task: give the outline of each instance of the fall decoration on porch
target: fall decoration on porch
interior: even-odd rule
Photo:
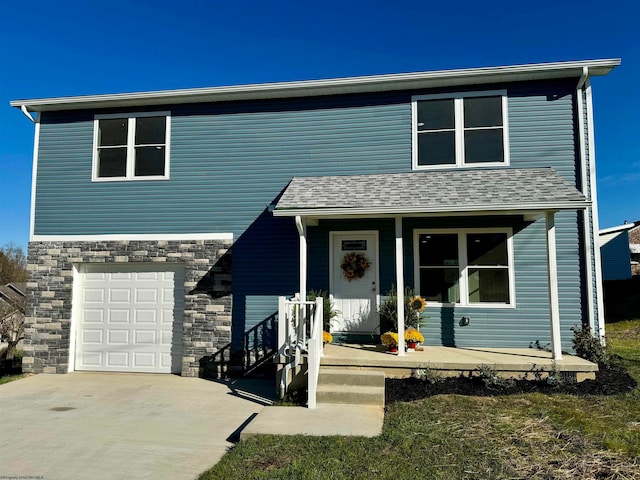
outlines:
[[[397,351],[398,343],[398,333],[389,331],[382,334],[380,338],[383,344],[385,344],[390,352],[394,352]]]
[[[405,330],[405,334],[404,338],[407,345],[408,350],[413,351],[417,346],[417,344],[424,341],[424,337],[419,330],[412,328],[408,328],[410,329]]]
[[[328,332],[327,331],[323,331],[323,343],[332,343],[333,339],[332,335]]]
[[[424,298],[418,295],[417,295],[410,298],[409,305],[412,311],[421,312],[426,308],[426,302]]]
[[[345,254],[340,265],[343,272],[344,277],[349,281],[362,278],[370,265],[369,261],[363,253],[350,252]]]
[[[426,318],[422,314],[426,306],[426,302],[424,298],[418,295],[414,295],[413,289],[405,288],[404,295],[404,318],[405,328],[414,328],[419,329],[421,319]],[[380,316],[380,329],[397,331],[398,327],[397,306],[397,292],[395,286],[392,286],[391,290],[384,295],[379,307],[378,312]]]

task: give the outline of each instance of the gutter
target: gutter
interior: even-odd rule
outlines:
[[[20,107],[20,109],[24,115],[28,117],[31,121],[32,123],[36,123],[36,121],[33,116],[29,113],[27,106],[24,104],[23,103]]]

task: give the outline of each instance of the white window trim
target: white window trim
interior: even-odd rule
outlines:
[[[507,89],[473,92],[465,92],[423,95],[412,96],[412,170],[436,170],[456,168],[483,168],[510,165],[509,130]],[[504,158],[502,162],[474,163],[464,163],[464,122],[463,99],[471,97],[487,97],[489,96],[501,96],[502,100]],[[454,99],[454,109],[455,115],[454,120],[456,164],[424,165],[418,165],[418,130],[417,126],[418,116],[417,105],[420,100]]]
[[[496,228],[438,229],[414,229],[413,247],[414,251],[414,275],[415,291],[420,293],[420,273],[419,240],[420,234],[457,234],[458,239],[460,303],[446,303],[427,301],[427,307],[454,307],[477,308],[516,308],[515,287],[515,277],[513,243],[513,229],[506,227],[498,227]],[[507,233],[507,243],[509,290],[509,303],[469,303],[468,280],[468,268],[466,236],[471,233]]]
[[[166,180],[170,179],[169,169],[170,165],[171,111],[158,111],[156,112],[122,113],[118,114],[99,114],[94,116],[93,150],[92,159],[92,182],[98,182],[140,181],[159,180]],[[133,159],[135,154],[135,119],[142,117],[160,117],[162,116],[166,117],[165,149],[165,174],[161,176],[135,176]],[[117,119],[119,118],[125,118],[129,120],[128,125],[127,150],[126,177],[98,177],[98,152],[99,120],[106,119]]]

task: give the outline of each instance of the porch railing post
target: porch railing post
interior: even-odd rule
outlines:
[[[398,356],[402,356],[405,355],[405,344],[404,340],[405,336],[404,311],[404,284],[403,261],[403,247],[402,224],[402,216],[395,216],[395,244],[396,274],[397,296],[398,342]]]
[[[556,239],[554,217],[554,211],[547,211],[546,216],[548,275],[549,297],[552,357],[555,361],[562,359],[559,306],[557,267],[556,244]]]

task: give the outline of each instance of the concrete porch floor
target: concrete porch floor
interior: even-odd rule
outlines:
[[[324,349],[324,355],[321,360],[321,367],[341,367],[384,370],[386,377],[409,377],[415,369],[429,369],[439,371],[445,375],[457,375],[471,371],[482,365],[490,366],[503,376],[519,378],[534,378],[533,373],[537,370],[548,372],[554,367],[551,352],[526,348],[468,348],[424,346],[414,352],[408,352],[403,356],[387,352],[383,345],[327,344]],[[565,354],[561,360],[555,360],[555,366],[558,371],[576,375],[576,381],[595,378],[595,373],[598,369],[597,365],[581,358]]]

